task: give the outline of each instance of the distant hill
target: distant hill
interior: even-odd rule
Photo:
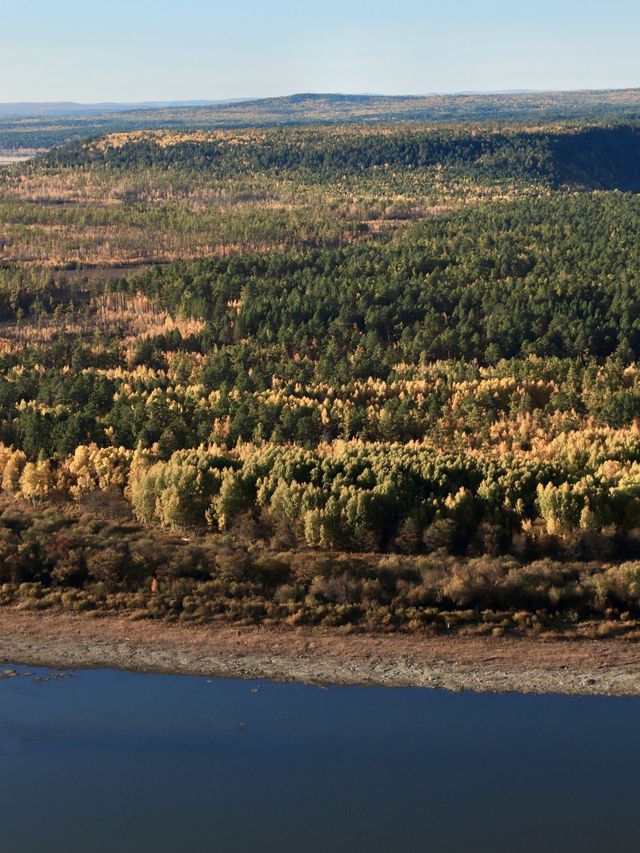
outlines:
[[[566,187],[640,192],[640,123],[588,123],[571,125],[553,124],[546,127],[524,128],[515,124],[496,129],[477,126],[431,127],[419,124],[401,124],[392,129],[368,125],[344,125],[333,128],[297,127],[244,130],[240,146],[235,133],[209,132],[141,131],[109,136],[94,141],[71,143],[48,153],[41,162],[43,166],[72,167],[96,164],[118,169],[137,168],[177,168],[207,172],[225,178],[249,174],[283,175],[297,173],[314,176],[315,181],[334,181],[338,176],[363,174],[371,170],[444,169],[450,175],[477,181],[534,182],[555,188]]]
[[[39,105],[16,105],[33,113],[2,117],[0,107],[0,148],[48,148],[75,139],[81,139],[117,131],[168,129],[186,130],[316,124],[415,122],[429,123],[500,122],[546,123],[554,121],[640,120],[640,89],[595,91],[473,94],[410,96],[353,95],[305,93],[284,97],[206,104],[137,106],[111,105],[48,105],[50,112],[35,117],[33,111]]]

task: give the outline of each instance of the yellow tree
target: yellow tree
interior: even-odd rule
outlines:
[[[50,463],[48,459],[39,459],[36,463],[28,462],[25,465],[19,480],[20,490],[22,494],[25,498],[34,502],[37,500],[43,500],[49,493],[53,486],[53,476]]]
[[[8,459],[5,465],[2,477],[2,487],[3,491],[12,496],[17,495],[20,490],[20,477],[27,461],[27,458],[24,452],[20,450],[15,450]]]

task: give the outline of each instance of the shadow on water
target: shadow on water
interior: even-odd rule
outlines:
[[[173,851],[361,851],[503,852],[638,850],[635,817],[637,789],[639,699],[480,694],[374,688],[317,688],[299,685],[86,671],[61,679],[57,673],[14,667],[16,674],[0,679],[0,816],[2,853],[41,853]]]

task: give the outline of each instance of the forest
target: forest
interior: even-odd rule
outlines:
[[[414,122],[215,130],[135,129],[74,142],[0,172],[0,601],[25,607],[128,611],[142,618],[339,625],[391,630],[505,632],[545,630],[599,636],[640,630],[640,124],[582,119],[527,127],[515,123],[428,125]]]

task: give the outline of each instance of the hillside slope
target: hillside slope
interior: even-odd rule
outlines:
[[[51,153],[45,160],[46,166],[77,167],[96,164],[119,168],[182,168],[194,171],[210,171],[219,177],[237,177],[248,174],[276,174],[303,173],[320,182],[372,170],[446,169],[448,174],[492,181],[540,181],[554,188],[566,185],[592,189],[640,190],[640,124],[602,124],[598,125],[554,125],[530,130],[508,127],[496,130],[484,126],[438,129],[421,126],[404,125],[395,129],[338,127],[330,131],[312,128],[187,134],[163,131],[111,135],[93,142],[72,144]]]

